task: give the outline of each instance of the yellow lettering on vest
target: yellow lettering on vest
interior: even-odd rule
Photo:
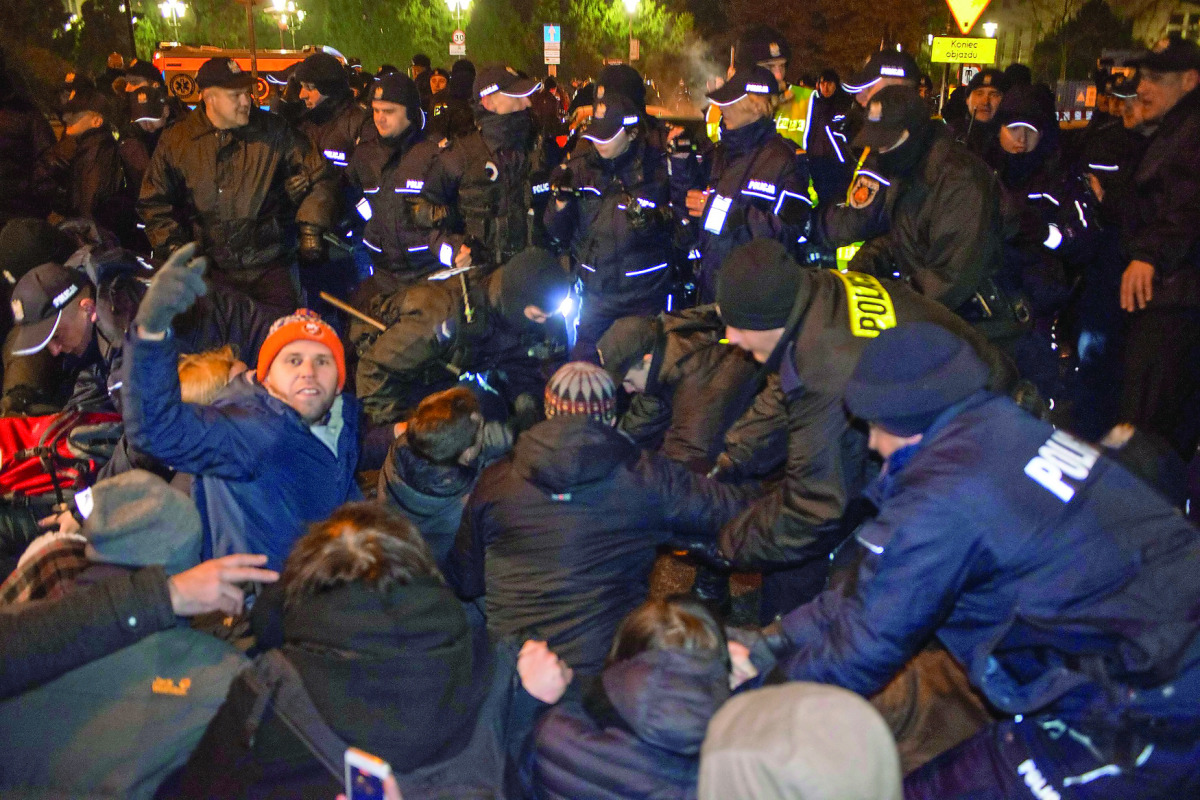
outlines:
[[[897,326],[895,310],[890,296],[879,281],[872,276],[854,272],[834,272],[842,281],[846,289],[851,335],[863,338],[876,338],[881,331]]]

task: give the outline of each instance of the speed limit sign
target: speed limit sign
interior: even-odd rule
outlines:
[[[453,32],[452,37],[452,42],[457,45],[465,44],[465,31],[458,29]]]

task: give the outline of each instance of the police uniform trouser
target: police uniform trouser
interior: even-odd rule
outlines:
[[[1125,770],[1096,752],[1094,738],[1058,719],[1024,717],[1020,722],[1009,720],[998,722],[910,774],[904,781],[905,800],[944,800],[948,798],[1046,800],[1158,800],[1177,800],[1200,797],[1200,739],[1183,737],[1137,748],[1136,765]]]

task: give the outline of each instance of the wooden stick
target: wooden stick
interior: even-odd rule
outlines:
[[[381,331],[387,331],[387,326],[375,319],[361,312],[326,292],[322,291],[319,294],[320,298],[342,311],[347,313],[365,323],[371,325]]]

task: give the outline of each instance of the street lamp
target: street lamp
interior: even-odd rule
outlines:
[[[634,54],[633,49],[632,22],[633,18],[636,13],[638,8],[639,0],[623,0],[628,16],[629,61],[632,63]]]
[[[447,5],[449,10],[455,14],[455,20],[456,30],[462,30],[461,15],[469,6],[470,0],[446,0]]]
[[[158,5],[163,18],[168,20],[172,23],[175,41],[179,41],[179,19],[186,13],[186,7],[184,3],[179,0],[165,0]]]
[[[292,39],[293,49],[295,49],[295,27],[291,23],[291,18],[295,17],[297,25],[303,22],[306,13],[298,8],[293,0],[271,0],[271,6],[264,12],[277,17],[277,24],[280,40],[280,50],[284,50],[284,30],[289,31]]]
[[[998,23],[989,21],[982,24],[986,38],[995,38],[998,28]]]

